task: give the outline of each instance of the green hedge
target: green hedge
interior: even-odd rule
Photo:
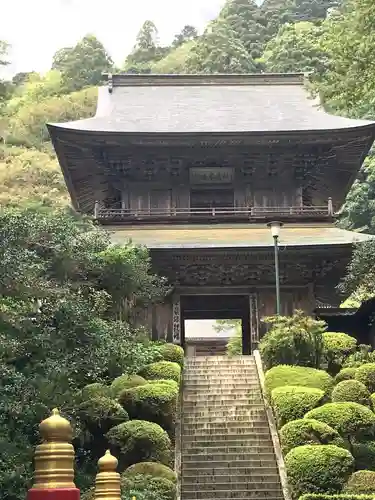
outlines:
[[[114,379],[110,387],[112,397],[117,398],[120,393],[124,390],[146,384],[148,382],[144,378],[138,375],[130,375],[124,374]]]
[[[318,406],[324,397],[324,392],[320,389],[298,386],[282,386],[273,390],[271,394],[271,403],[274,410],[277,422],[279,427],[293,420],[301,418],[310,410]]]
[[[176,484],[177,482],[177,476],[175,472],[170,468],[160,463],[154,462],[141,462],[132,465],[125,470],[122,476],[124,477],[128,477],[140,474],[148,475],[154,477],[163,477]]]
[[[331,444],[340,447],[345,447],[345,442],[344,440],[335,429],[324,423],[313,419],[300,419],[289,422],[282,427],[279,432],[282,449],[284,454],[288,453],[292,449],[296,447],[310,444],[321,445],[326,445]]]
[[[364,494],[368,494],[375,493],[375,472],[368,470],[361,470],[352,474],[347,483],[344,489],[345,493]]]
[[[93,434],[100,432],[104,434],[112,427],[129,420],[128,414],[118,402],[107,397],[102,396],[98,396],[82,402],[78,407],[77,412],[78,419],[83,423],[85,428]]]
[[[366,495],[344,494],[332,494],[334,495],[326,494],[306,494],[301,496],[300,496],[299,500],[374,500],[374,496],[372,495]]]
[[[176,418],[178,391],[178,386],[176,382],[172,381],[159,383],[156,381],[151,384],[147,384],[122,391],[119,397],[119,401],[129,414],[131,418],[136,418],[142,420],[149,420],[159,424],[168,431],[173,430]]]
[[[169,343],[165,343],[167,344],[163,344],[160,348],[160,353],[164,361],[168,361],[177,363],[178,364],[182,367],[184,362],[184,351],[182,347],[181,346]]]
[[[323,335],[323,354],[328,363],[328,371],[331,373],[336,373],[341,367],[347,357],[351,354],[355,352],[357,344],[357,340],[353,337],[350,336],[345,333],[335,332],[325,332]]]
[[[375,415],[369,408],[354,402],[342,402],[338,403],[328,403],[318,408],[313,409],[306,414],[304,418],[320,420],[338,431],[343,437],[354,438],[355,436],[359,436],[365,433],[371,433],[375,426]]]
[[[270,396],[272,391],[273,390],[278,387],[291,385],[315,388],[323,390],[325,394],[329,394],[333,386],[333,378],[325,371],[312,368],[296,366],[282,365],[278,365],[267,371],[265,377],[265,385],[268,397]]]
[[[366,441],[364,442],[356,442],[352,443],[351,448],[352,453],[355,459],[356,469],[366,469],[370,470],[375,471],[375,441]]]
[[[179,364],[174,362],[166,361],[160,361],[147,365],[141,369],[138,374],[145,378],[150,380],[161,379],[170,379],[175,381],[178,383],[180,382],[181,374],[181,368]]]
[[[293,497],[297,498],[301,495],[307,493],[339,493],[354,469],[354,459],[348,450],[332,445],[305,445],[293,449],[286,455],[285,459],[288,481],[292,489]]]
[[[332,394],[332,402],[355,402],[367,406],[371,406],[370,393],[366,387],[363,383],[356,380],[345,380],[338,383],[334,388]]]
[[[109,430],[106,436],[110,444],[114,446],[119,457],[121,466],[125,464],[129,465],[144,461],[157,461],[169,466],[171,461],[171,442],[167,432],[162,429],[158,424],[146,421],[138,420],[134,420],[118,425]]]
[[[345,380],[350,380],[355,379],[355,376],[357,369],[356,367],[349,367],[347,368],[343,368],[335,377],[335,383],[338,383]]]
[[[139,494],[144,495],[147,500],[176,500],[177,494],[177,488],[175,483],[163,477],[157,477],[146,474],[137,474],[132,476],[122,475],[121,482],[121,488],[122,498],[131,498],[134,496],[139,499]]]
[[[357,368],[355,378],[366,386],[370,392],[371,393],[375,392],[375,363],[367,363]]]
[[[92,383],[82,388],[81,393],[81,398],[84,402],[92,398],[99,396],[110,397],[111,395],[110,388],[107,386],[103,384],[99,383]]]

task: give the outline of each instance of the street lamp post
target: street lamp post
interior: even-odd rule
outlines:
[[[276,296],[276,314],[280,316],[280,287],[279,264],[279,251],[278,242],[280,231],[281,226],[282,228],[282,223],[277,221],[273,221],[268,224],[268,227],[270,227],[272,236],[274,241],[274,252],[275,274]]]

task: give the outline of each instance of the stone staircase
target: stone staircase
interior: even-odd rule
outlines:
[[[185,361],[182,409],[181,436],[181,500],[245,499],[270,500],[284,500],[277,463],[254,358],[250,356],[229,357],[225,356],[189,357]]]

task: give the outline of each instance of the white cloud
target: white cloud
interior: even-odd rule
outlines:
[[[161,42],[168,43],[185,24],[191,24],[202,30],[207,21],[215,17],[225,0],[32,0],[13,0],[1,6],[2,15],[1,38],[10,43],[12,47],[10,56],[12,63],[8,71],[14,72],[35,70],[43,72],[49,69],[53,55],[59,48],[73,45],[87,33],[94,33],[104,44],[117,64],[121,64],[132,47],[139,28],[146,19],[152,20],[158,28]]]

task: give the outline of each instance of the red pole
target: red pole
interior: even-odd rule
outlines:
[[[35,454],[35,462],[34,485],[28,492],[27,496],[27,500],[80,500],[80,491],[76,487],[74,483],[74,449],[72,445],[72,429],[70,423],[65,419],[61,417],[57,409],[54,409],[50,417],[41,422],[39,427],[42,438],[42,444],[37,446]]]

